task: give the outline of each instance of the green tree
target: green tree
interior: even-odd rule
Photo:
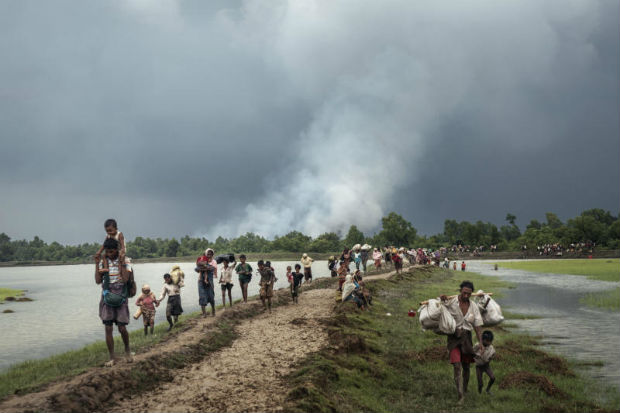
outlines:
[[[344,241],[346,245],[346,246],[350,248],[356,244],[362,244],[365,242],[365,238],[363,233],[354,225],[351,225],[347,234]]]
[[[406,221],[402,216],[394,212],[390,212],[388,215],[382,218],[382,230],[379,235],[383,239],[388,243],[395,246],[410,246],[414,244],[417,236],[417,231],[410,222]]]
[[[505,220],[511,225],[514,226],[516,226],[515,222],[516,220],[516,216],[510,213],[507,213]]]

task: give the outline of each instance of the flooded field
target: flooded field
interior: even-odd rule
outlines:
[[[516,288],[508,290],[500,301],[503,307],[511,312],[535,316],[540,318],[512,321],[522,330],[537,336],[541,336],[544,347],[574,360],[586,362],[603,362],[603,366],[584,366],[583,370],[587,371],[587,375],[613,383],[620,390],[620,313],[616,312],[590,308],[579,303],[580,298],[588,293],[608,290],[618,287],[620,283],[592,280],[583,276],[539,273],[500,267],[496,272],[491,262],[469,261],[467,270],[487,275],[499,277],[514,284]]]

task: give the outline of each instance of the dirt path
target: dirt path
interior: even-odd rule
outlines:
[[[197,412],[214,411],[218,412],[281,411],[288,388],[281,378],[291,372],[296,362],[304,358],[307,354],[318,350],[327,344],[327,332],[319,321],[329,316],[334,303],[335,293],[333,289],[317,289],[303,292],[297,305],[291,304],[274,309],[272,314],[265,313],[258,317],[243,322],[237,329],[239,336],[231,346],[217,352],[191,368],[179,373],[172,382],[162,385],[159,389],[124,400],[110,411],[117,412]],[[365,277],[366,280],[385,279],[394,273],[389,273]]]
[[[200,342],[219,320],[255,310],[260,304],[255,302],[245,305],[239,304],[230,309],[218,312],[218,316],[214,318],[188,320],[184,330],[170,336],[149,350],[136,356],[136,363],[119,365],[111,369],[100,367],[90,369],[84,374],[48,385],[42,391],[8,398],[0,403],[0,412],[40,411],[99,411],[108,406],[112,412],[128,412],[263,411],[280,411],[287,391],[282,377],[289,373],[300,359],[326,345],[327,333],[320,320],[329,317],[334,303],[335,293],[333,287],[302,291],[298,305],[290,303],[274,308],[271,314],[266,313],[244,319],[235,326],[238,336],[233,343],[182,369],[165,369],[158,365],[159,359]],[[169,374],[171,380],[159,385],[156,389],[115,401],[110,381],[132,385],[132,374],[137,366],[145,366],[150,374]],[[365,277],[366,281],[389,278],[394,272]],[[278,291],[279,297],[287,297],[287,291]],[[107,393],[101,389],[107,385]]]
[[[124,400],[110,411],[119,412],[184,412],[207,411],[227,412],[234,411],[278,411],[283,403],[287,390],[281,378],[290,372],[296,361],[303,359],[307,354],[318,350],[326,344],[328,336],[320,324],[321,319],[329,316],[334,300],[333,290],[319,289],[302,292],[298,305],[292,304],[275,308],[271,314],[267,313],[243,322],[237,328],[239,335],[232,345],[217,352],[191,368],[179,372],[172,382],[164,384],[154,391]]]

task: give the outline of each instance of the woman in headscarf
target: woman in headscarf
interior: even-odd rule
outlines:
[[[363,308],[363,303],[354,293],[355,289],[357,288],[352,278],[351,274],[347,274],[344,282],[342,286],[342,302],[350,301],[351,300],[356,303],[358,308]]]
[[[201,256],[197,259],[195,271],[199,273],[198,282],[199,302],[202,312],[203,317],[207,317],[206,309],[206,305],[210,303],[212,315],[215,316],[215,304],[214,283],[212,279],[217,278],[217,263],[215,259],[213,259],[214,253],[213,249],[209,248],[205,250],[205,254]]]
[[[372,256],[376,270],[380,270],[381,268],[382,253],[380,252],[378,248],[374,248]]]

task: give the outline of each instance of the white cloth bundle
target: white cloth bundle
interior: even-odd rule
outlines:
[[[439,299],[430,299],[427,304],[421,306],[418,311],[419,317],[423,330],[431,330],[437,334],[454,334],[456,327],[456,322],[446,307],[442,303]]]
[[[365,244],[361,246],[361,250],[368,251],[372,249],[372,246],[368,244]]]
[[[477,301],[484,324],[484,326],[494,326],[500,324],[504,319],[501,308],[498,303],[494,300],[488,295],[481,290],[477,292],[483,296],[479,298],[478,297]]]

